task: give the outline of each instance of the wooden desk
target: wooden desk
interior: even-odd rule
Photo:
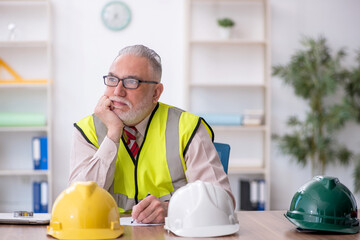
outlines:
[[[296,230],[295,226],[288,221],[283,215],[285,211],[273,211],[255,212],[243,211],[238,213],[240,228],[239,232],[233,235],[215,238],[208,238],[211,240],[233,240],[237,239],[242,240],[262,240],[273,239],[277,240],[288,239],[295,240],[300,239],[323,240],[333,240],[337,239],[346,240],[360,240],[360,233],[351,235],[343,234],[334,234],[308,233],[301,233]],[[180,238],[171,233],[167,233],[162,226],[138,227],[124,226],[124,234],[117,240],[177,240],[181,239],[188,240],[203,240],[206,238]],[[0,225],[0,239],[9,240],[23,239],[30,240],[55,239],[53,237],[46,235],[46,226],[36,225],[38,226],[24,225]]]

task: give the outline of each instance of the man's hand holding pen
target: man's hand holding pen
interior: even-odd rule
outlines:
[[[167,214],[168,204],[168,202],[163,202],[159,200],[159,199],[152,195],[148,194],[145,198],[136,205],[133,207],[132,214],[132,219],[135,220],[140,223],[163,223]]]

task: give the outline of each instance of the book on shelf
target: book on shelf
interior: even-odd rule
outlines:
[[[256,210],[261,211],[265,210],[265,180],[261,179],[257,180],[253,180],[241,179],[240,182],[240,210]]]
[[[32,157],[35,171],[36,170],[47,170],[48,168],[48,156],[47,137],[45,136],[41,136],[39,137],[33,137],[32,142]]]
[[[47,213],[48,211],[48,183],[45,181],[34,181],[33,184],[33,209],[34,213]]]
[[[230,114],[212,113],[203,113],[197,115],[200,116],[210,125],[242,125],[242,119],[243,119],[242,115],[238,114]]]

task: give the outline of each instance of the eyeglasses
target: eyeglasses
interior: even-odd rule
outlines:
[[[154,81],[147,81],[139,80],[133,77],[129,77],[121,79],[115,76],[107,75],[108,76],[103,76],[104,82],[105,85],[108,86],[113,87],[117,87],[120,81],[124,82],[123,83],[123,86],[127,89],[137,89],[139,85],[140,82],[145,83],[158,84],[158,82]]]

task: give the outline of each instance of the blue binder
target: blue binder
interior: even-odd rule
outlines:
[[[36,213],[40,213],[40,205],[41,193],[40,182],[33,182],[33,212]]]
[[[48,211],[48,183],[46,181],[42,181],[41,183],[40,181],[40,213],[47,213]]]
[[[43,136],[39,137],[34,137],[32,140],[32,149],[33,157],[34,169],[36,170],[40,169],[43,170],[47,170],[48,168],[48,163],[47,138],[46,136]]]

